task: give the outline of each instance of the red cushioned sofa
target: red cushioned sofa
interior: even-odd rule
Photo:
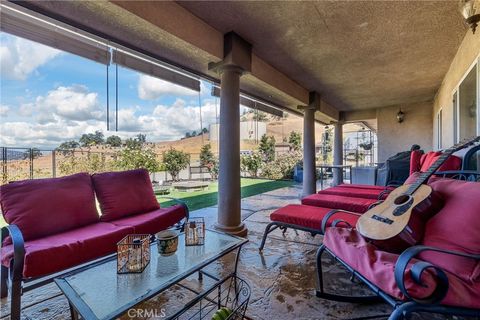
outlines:
[[[407,319],[412,312],[423,312],[480,317],[480,182],[462,181],[445,178],[430,180],[429,184],[444,200],[444,207],[427,222],[423,239],[420,245],[411,247],[400,254],[396,254],[391,251],[379,248],[362,237],[354,228],[344,226],[351,224],[351,218],[346,223],[326,228],[322,245],[317,252],[317,267],[319,282],[317,296],[337,301],[364,302],[380,299],[390,304],[394,308],[389,320]],[[322,268],[322,256],[324,252],[329,253],[357,278],[364,282],[374,292],[374,296],[353,297],[328,293],[324,288]],[[340,220],[349,213],[341,212]]]
[[[309,232],[314,236],[318,234],[323,234],[322,227],[322,220],[324,224],[323,228],[335,222],[336,219],[324,218],[333,214],[340,215],[343,220],[355,226],[358,216],[377,204],[381,203],[396,186],[379,186],[355,184],[342,184],[337,186],[331,187],[314,194],[304,197],[301,201],[301,205],[293,204],[283,207],[273,212],[270,217],[271,222],[266,226],[259,250],[263,250],[268,234],[279,228],[285,232],[288,228],[298,230]],[[442,152],[428,152],[426,155],[419,151],[412,151],[411,158],[411,175],[406,183],[411,183],[418,175],[418,173],[427,171],[432,164],[436,161]],[[462,164],[462,159],[455,156],[450,156],[440,169],[442,171],[457,172],[460,168]],[[357,216],[349,215],[345,216],[341,214],[341,211],[355,212]]]
[[[53,275],[116,252],[116,243],[128,234],[152,234],[175,225],[181,227],[181,222],[188,217],[188,207],[182,202],[170,207],[161,208],[154,194],[148,172],[142,169],[128,171],[93,174],[83,173],[57,178],[19,181],[0,186],[0,203],[4,218],[9,225],[1,229],[1,298],[7,296],[10,288],[11,310],[11,319],[19,319],[22,293],[52,281]],[[101,215],[97,212],[96,198],[101,210]]]

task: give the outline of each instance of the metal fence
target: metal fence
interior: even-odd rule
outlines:
[[[33,148],[0,147],[0,157],[2,169],[1,184],[20,180],[59,177],[80,172],[96,173],[119,170],[115,163],[117,159],[117,153],[112,151],[74,150],[42,150]],[[211,179],[210,173],[200,173],[190,170],[190,167],[196,167],[200,166],[200,153],[190,154],[190,163],[188,167],[181,171],[179,175],[181,179]],[[160,171],[151,174],[153,180],[160,181],[168,181],[172,179],[171,175],[164,171]],[[161,154],[157,154],[158,158],[161,162]]]

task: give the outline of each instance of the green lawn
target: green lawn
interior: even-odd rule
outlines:
[[[184,200],[192,211],[203,208],[215,205],[217,204],[218,184],[215,182],[210,184],[208,190],[193,192],[182,192],[174,191],[165,196]],[[291,186],[294,181],[281,181],[258,179],[242,178],[241,183],[241,198],[243,198],[281,188]],[[161,199],[162,196],[158,196],[161,205],[170,205],[174,202],[165,199]]]
[[[174,191],[167,195],[166,196],[184,200],[192,211],[203,208],[215,205],[217,204],[217,200],[218,186],[217,182],[212,182],[208,188],[208,190],[193,192],[182,192]],[[241,183],[241,197],[243,198],[285,187],[291,186],[294,182],[292,181],[281,181],[258,179],[242,178]],[[158,196],[160,202],[162,206],[168,206],[174,203],[171,201],[160,198],[163,196]],[[6,225],[6,223],[0,215],[0,227]]]

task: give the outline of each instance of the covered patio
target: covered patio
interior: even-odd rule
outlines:
[[[292,229],[276,230],[268,237],[265,250],[259,253],[258,248],[272,212],[289,204],[300,204],[302,198],[321,191],[317,167],[327,164],[334,173],[322,189],[347,182],[342,167],[345,163],[344,128],[347,124],[359,123],[377,135],[375,174],[382,163],[399,152],[409,152],[414,144],[427,152],[444,150],[468,137],[480,135],[480,35],[471,30],[460,13],[457,1],[366,1],[262,2],[230,1],[201,2],[191,1],[2,1],[2,31],[37,39],[50,35],[55,40],[42,40],[64,50],[83,51],[74,45],[59,44],[65,28],[96,43],[86,51],[103,64],[116,63],[200,92],[200,79],[212,82],[212,95],[220,96],[218,205],[190,212],[190,217],[204,217],[207,228],[250,240],[241,251],[238,273],[249,282],[252,291],[246,315],[247,319],[350,319],[382,315],[386,319],[392,311],[387,304],[355,304],[316,298],[316,252],[324,237]],[[280,111],[303,116],[302,183],[241,199],[240,105],[245,98],[274,113]],[[22,319],[69,319],[71,315],[67,299],[53,283],[24,294],[22,298]],[[350,294],[368,293],[368,288],[335,263],[334,258],[326,258],[325,280],[328,289]],[[138,309],[167,309],[185,305],[193,297],[174,288],[139,304]],[[333,126],[333,162],[326,164],[317,156],[315,137],[316,125]],[[39,36],[31,33],[31,25],[22,30],[22,23],[35,25],[35,19],[44,19],[55,26]],[[210,266],[211,272],[221,277],[224,268],[236,260],[228,254]],[[10,302],[2,297],[1,320],[10,318]],[[201,291],[208,284],[191,277],[186,280]],[[478,176],[480,159],[478,151],[474,166],[468,169]],[[435,315],[414,315],[413,319],[437,319]],[[140,316],[128,314],[121,319],[146,319]],[[155,67],[146,66],[147,62],[155,61]],[[358,286],[350,292],[352,282]],[[480,254],[474,247],[471,254]]]

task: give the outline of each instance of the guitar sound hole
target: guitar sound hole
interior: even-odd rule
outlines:
[[[404,204],[408,202],[410,198],[410,196],[406,195],[401,195],[395,199],[394,202],[395,205],[400,205]]]

